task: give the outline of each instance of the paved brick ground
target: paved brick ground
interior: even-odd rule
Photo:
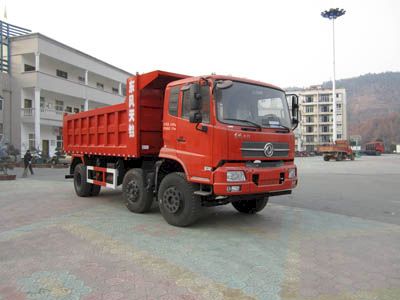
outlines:
[[[102,191],[98,198],[79,198],[75,196],[71,182],[59,180],[61,172],[54,170],[54,178],[41,177],[39,169],[38,176],[0,184],[0,299],[108,299],[249,299],[328,300],[357,299],[400,300],[400,226],[392,224],[324,212],[285,206],[272,203],[260,214],[255,216],[240,215],[230,206],[204,210],[204,216],[196,226],[184,229],[168,226],[155,208],[147,215],[131,214],[122,204],[119,191]]]

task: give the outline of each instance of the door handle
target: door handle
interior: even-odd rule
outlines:
[[[186,140],[183,136],[181,136],[176,139],[178,143],[179,142],[181,143],[186,142]]]

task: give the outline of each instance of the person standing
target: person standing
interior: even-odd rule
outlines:
[[[34,175],[34,173],[32,167],[32,156],[30,152],[30,150],[27,150],[24,156],[24,170],[23,177],[27,177],[28,172],[28,168],[32,175]]]

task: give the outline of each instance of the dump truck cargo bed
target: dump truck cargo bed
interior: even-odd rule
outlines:
[[[165,87],[169,82],[185,78],[188,76],[160,71],[155,71],[141,75],[137,75],[128,79],[126,91],[126,99],[124,103],[114,105],[75,114],[64,116],[63,127],[64,150],[69,153],[75,154],[98,155],[124,157],[139,157],[143,155],[157,155],[163,145],[162,138],[162,124],[163,102]]]

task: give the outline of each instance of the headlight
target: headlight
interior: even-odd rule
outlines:
[[[245,175],[243,171],[228,171],[227,174],[227,182],[237,182],[246,181],[246,179]]]
[[[288,174],[288,178],[291,179],[296,177],[296,169],[294,168],[290,169],[289,168]]]

